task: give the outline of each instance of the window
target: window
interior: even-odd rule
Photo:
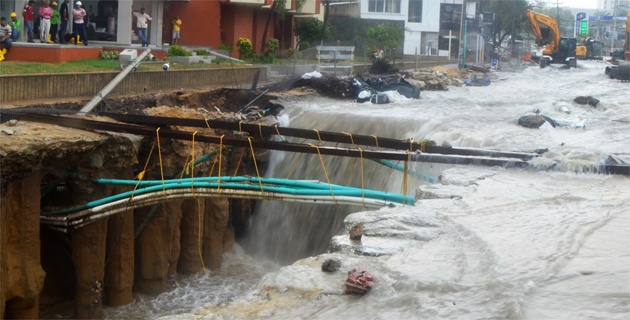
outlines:
[[[422,22],[422,12],[423,0],[409,0],[408,21],[409,22],[418,22],[416,23]]]
[[[440,30],[447,30],[460,31],[460,25],[462,10],[462,4],[446,4],[442,3],[440,7]]]
[[[400,13],[401,9],[401,0],[369,0],[368,8],[368,12],[374,12],[395,13]]]

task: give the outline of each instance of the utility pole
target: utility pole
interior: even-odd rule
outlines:
[[[464,69],[465,63],[465,48],[463,48],[464,40],[466,36],[464,33],[464,24],[466,12],[466,0],[463,0],[462,5],[461,14],[460,29],[459,50],[460,54],[459,59],[459,69]]]

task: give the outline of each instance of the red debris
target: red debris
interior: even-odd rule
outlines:
[[[363,268],[355,268],[348,272],[348,276],[346,282],[346,293],[351,294],[364,294],[368,292],[372,288],[374,277]]]

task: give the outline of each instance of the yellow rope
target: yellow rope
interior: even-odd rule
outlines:
[[[139,185],[141,181],[142,181],[147,169],[153,151],[156,144],[156,141],[154,140],[144,167],[143,170],[135,177],[139,180],[138,181],[133,190],[132,193],[130,200],[131,203],[133,200],[135,191]]]
[[[262,132],[262,124],[259,123],[258,126],[259,124],[259,128],[260,136],[261,140],[264,140],[264,136]]]
[[[332,186],[329,179],[323,160],[323,159],[320,152],[319,147],[313,144],[309,143],[308,145],[312,146],[312,147],[316,148],[319,158],[321,164],[327,181],[329,185],[329,190],[330,188],[331,195],[336,205],[337,204],[338,204],[335,198],[334,193],[332,189]]]
[[[288,174],[287,179],[291,179],[290,178],[292,174],[296,168],[300,160],[303,155],[303,153],[300,153],[297,160],[294,163],[289,173]]]
[[[320,142],[320,145],[323,145],[323,142],[322,142],[320,134],[318,130],[317,129],[313,129],[317,134],[319,142]]]
[[[198,251],[202,267],[204,271],[206,270],[203,258],[202,251],[202,235],[203,231],[202,224],[202,216],[201,203],[201,199],[197,198],[198,220]]]
[[[362,200],[364,207],[366,207],[365,203],[364,190],[364,171],[362,154],[363,150],[360,148],[359,147],[360,155],[360,161],[361,179],[362,196]]]
[[[191,156],[190,170],[191,180],[191,189],[193,197],[194,197],[194,154],[195,135],[199,132],[195,131],[192,136]]]
[[[403,200],[402,204],[404,208],[405,204],[405,201],[407,192],[408,174],[409,167],[410,155],[411,155],[409,150],[406,150],[407,156],[407,161],[405,161],[404,166],[404,170],[403,174],[404,174],[403,178],[402,187]]]
[[[274,125],[274,126],[276,130],[277,134],[283,142],[287,142],[286,141],[280,134],[278,127],[278,125]]]
[[[157,128],[156,133],[157,137],[157,141],[159,158],[161,175],[163,190],[164,196],[166,197],[165,183],[164,180],[163,163],[161,153],[161,145],[159,137],[159,132],[160,128]]]
[[[243,133],[242,132],[242,121],[239,121],[239,132]]]
[[[370,135],[373,137],[374,137],[376,144],[377,150],[381,149],[379,147],[378,141],[378,137],[374,135]]]
[[[349,136],[352,144],[353,146],[355,145],[352,134],[351,133],[343,132],[342,133]]]
[[[244,156],[246,152],[246,149],[243,149],[243,152],[242,152],[233,175],[234,176],[236,176],[240,167],[240,165]]]
[[[255,167],[259,183],[261,191],[262,192],[264,192],[261,179],[258,168],[253,147],[252,141],[250,137],[248,137],[248,139],[250,146],[251,151]]]
[[[353,173],[354,167],[356,163],[356,158],[353,159],[351,170],[350,168],[349,172],[349,176],[347,181],[346,186],[350,186],[351,183],[353,179]]]
[[[381,190],[385,190],[385,188],[389,180],[393,174],[396,170],[390,170],[390,173],[387,178],[383,183],[380,188]]]
[[[222,149],[223,149],[222,145],[222,141],[224,137],[224,135],[223,134],[220,138],[219,155],[218,175],[217,183],[218,185],[218,188],[217,186],[219,197],[221,194],[220,184],[221,182],[221,176],[222,158]]]
[[[409,138],[410,146],[410,148],[406,151],[409,152],[411,150],[413,150],[413,138]]]

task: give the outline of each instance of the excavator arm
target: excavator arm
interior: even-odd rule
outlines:
[[[558,50],[561,37],[558,22],[553,18],[543,14],[538,13],[528,9],[527,12],[527,16],[530,23],[538,45],[546,47],[544,51],[545,54],[550,54]]]

